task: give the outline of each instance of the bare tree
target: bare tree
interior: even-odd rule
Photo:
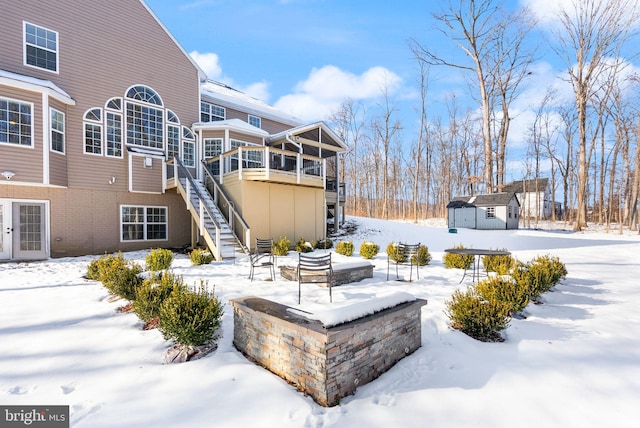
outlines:
[[[600,78],[611,66],[607,59],[619,57],[623,46],[630,37],[637,17],[638,8],[636,0],[569,0],[564,8],[560,7],[558,17],[561,24],[555,35],[553,48],[565,61],[568,77],[573,87],[578,118],[578,172],[577,209],[574,230],[580,230],[586,225],[588,168],[587,151],[587,110],[589,99],[594,92]]]
[[[477,88],[476,95],[480,104],[482,113],[482,132],[484,152],[484,179],[486,190],[489,194],[494,191],[494,152],[491,123],[494,105],[500,105],[501,109],[500,141],[506,146],[509,117],[508,108],[522,79],[527,73],[526,69],[531,60],[531,54],[523,47],[528,46],[522,41],[532,26],[525,20],[526,12],[511,15],[502,13],[503,5],[500,0],[448,0],[440,14],[435,15],[438,29],[457,44],[467,57],[468,62],[456,62],[448,60],[430,48],[424,47],[414,40],[414,45],[422,60],[431,65],[443,65],[467,72],[473,76],[472,88]],[[504,158],[499,165],[500,177],[504,177]],[[506,148],[501,145],[498,151],[502,158],[505,154]]]

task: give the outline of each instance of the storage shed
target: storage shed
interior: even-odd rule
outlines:
[[[488,230],[513,229],[518,229],[518,216],[520,205],[515,193],[499,193],[457,197],[450,201],[447,206],[448,216],[448,228],[464,228]]]

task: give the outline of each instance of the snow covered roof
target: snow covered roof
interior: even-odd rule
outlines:
[[[261,129],[239,119],[235,118],[221,121],[205,122],[197,122],[192,125],[193,130],[221,130],[228,129],[233,130],[247,134],[254,135],[265,138],[269,135],[267,131]]]
[[[204,101],[217,102],[225,106],[239,110],[257,116],[292,126],[298,126],[303,123],[300,119],[285,113],[268,104],[220,82],[208,80],[201,84],[201,95]]]
[[[43,92],[47,93],[52,97],[68,105],[75,105],[75,102],[68,93],[63,90],[51,81],[15,73],[0,69],[0,84],[36,92]]]

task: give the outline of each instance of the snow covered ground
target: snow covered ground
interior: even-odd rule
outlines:
[[[231,306],[226,304],[218,350],[202,359],[182,364],[162,364],[162,358],[170,345],[157,330],[145,331],[135,315],[116,312],[123,301],[109,302],[107,292],[99,283],[83,279],[90,257],[55,259],[41,262],[0,264],[0,405],[70,405],[72,427],[464,427],[636,427],[640,418],[640,238],[636,233],[619,234],[590,230],[579,233],[561,230],[480,231],[461,229],[451,235],[443,225],[349,218],[360,226],[356,232],[345,239],[352,239],[357,251],[351,259],[335,254],[336,262],[360,261],[357,250],[364,239],[379,244],[382,252],[374,260],[374,278],[333,289],[334,308],[395,292],[409,293],[429,301],[422,311],[422,347],[372,383],[362,386],[334,408],[323,408],[278,377],[246,360],[233,346],[233,317]],[[444,308],[453,291],[470,283],[459,284],[462,271],[445,269],[442,263],[444,249],[460,243],[477,248],[507,248],[522,261],[544,254],[557,255],[567,268],[569,276],[542,299],[544,304],[527,306],[525,319],[513,319],[502,343],[480,343],[449,327]],[[266,281],[268,270],[257,270],[254,282],[248,280],[249,267],[247,258],[192,268],[187,256],[177,256],[172,268],[190,284],[206,279],[222,301],[251,294],[315,312],[329,306],[327,290],[307,284],[302,290],[302,305],[297,305],[297,284],[278,277],[275,282]],[[420,271],[420,279],[410,282],[386,281],[386,245],[392,241],[427,244],[434,260]],[[146,251],[125,254],[143,264]],[[277,264],[294,263],[296,253],[292,253]]]

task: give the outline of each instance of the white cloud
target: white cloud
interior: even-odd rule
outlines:
[[[342,70],[334,65],[328,65],[318,69],[313,68],[307,79],[298,83],[295,87],[294,93],[283,96],[275,103],[275,107],[294,115],[304,120],[313,120],[326,119],[331,113],[337,109],[342,101],[348,98],[359,100],[375,99],[381,96],[383,90],[387,89],[389,94],[395,93],[399,88],[402,81],[398,75],[383,67],[373,67],[358,75]]]
[[[197,51],[193,51],[189,53],[191,57],[200,67],[205,73],[209,79],[215,80],[219,80],[222,76],[222,68],[219,63],[219,58],[217,54],[213,53],[201,53]]]

